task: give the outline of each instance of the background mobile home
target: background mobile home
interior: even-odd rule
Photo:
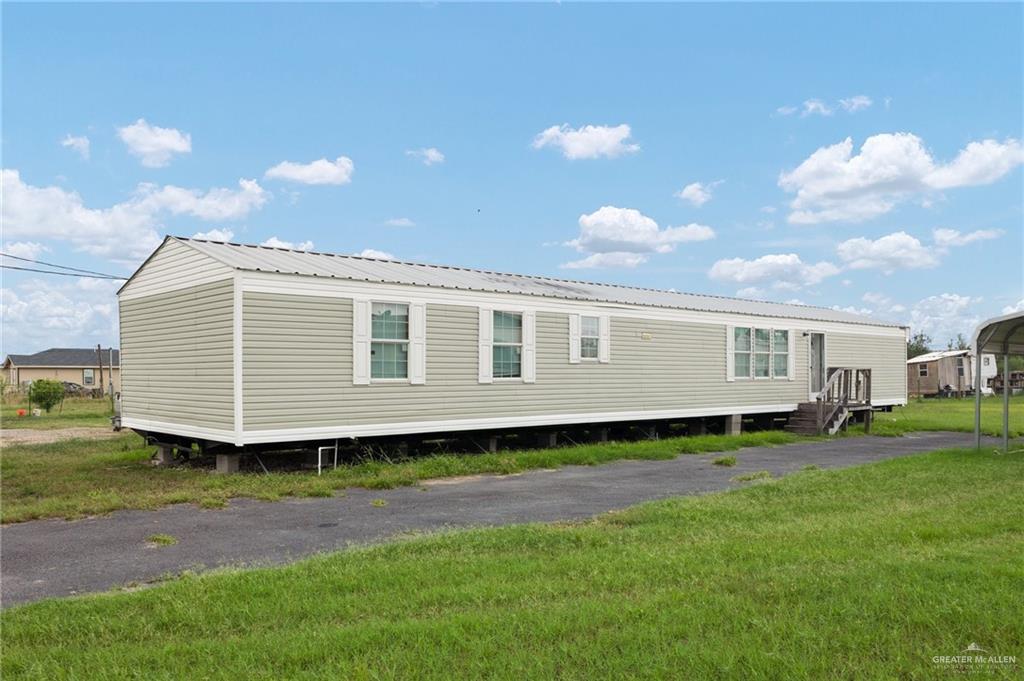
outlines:
[[[831,367],[863,370],[874,408],[906,403],[905,327],[833,310],[429,265],[168,237],[119,292],[122,363],[122,425],[147,433],[242,445],[390,435],[794,412],[828,386]]]
[[[930,352],[907,360],[907,382],[909,394],[913,396],[933,396],[946,393],[961,394],[973,391],[975,365],[974,356],[969,349]],[[988,386],[989,380],[997,374],[995,356],[990,354],[982,354],[982,378],[983,392],[990,395],[992,390]]]

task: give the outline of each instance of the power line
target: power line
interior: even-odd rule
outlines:
[[[117,279],[125,279],[125,278],[89,270],[81,269],[63,265],[55,264],[6,253],[0,252],[0,256],[6,257],[18,260],[46,266],[94,275],[102,277]]]
[[[28,272],[39,272],[43,274],[58,274],[61,276],[80,276],[84,279],[103,279],[118,282],[122,282],[128,279],[127,276],[115,276],[111,274],[83,274],[76,272],[58,272],[51,269],[37,269],[34,267],[19,267],[16,265],[8,265],[0,264],[0,268],[5,269],[17,269]]]

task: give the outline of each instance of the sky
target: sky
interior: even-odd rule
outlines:
[[[2,251],[8,254],[126,277],[170,234],[847,309],[904,324],[933,338],[936,349],[985,318],[1024,308],[1022,5],[811,5],[470,5],[424,4],[390,5],[73,5],[4,3],[2,18]],[[117,343],[116,281],[2,270],[3,353]],[[36,267],[4,257],[3,265]]]

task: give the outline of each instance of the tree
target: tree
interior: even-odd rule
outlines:
[[[932,340],[928,335],[923,332],[919,332],[911,337],[907,344],[907,358],[909,359],[931,352],[930,347]]]
[[[64,385],[59,381],[47,379],[40,379],[32,382],[29,391],[29,398],[31,403],[37,404],[47,412],[50,412],[53,407],[60,403],[64,396]]]
[[[971,348],[968,342],[964,337],[962,333],[958,333],[956,338],[948,340],[947,349],[950,350],[966,350]]]

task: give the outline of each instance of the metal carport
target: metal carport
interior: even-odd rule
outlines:
[[[1011,391],[1009,387],[1009,355],[1024,355],[1024,311],[1009,314],[987,320],[978,327],[974,335],[973,342],[976,363],[975,372],[975,439],[976,449],[981,447],[981,397],[982,391],[981,378],[983,353],[1002,355],[1003,365],[1003,450],[1008,452],[1009,442],[1009,400]]]

